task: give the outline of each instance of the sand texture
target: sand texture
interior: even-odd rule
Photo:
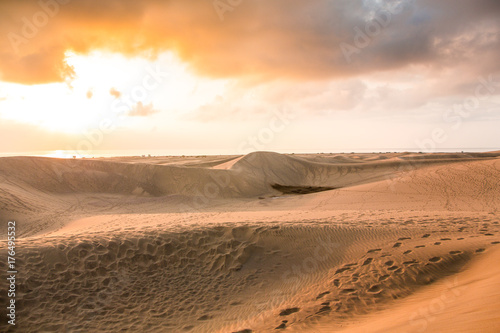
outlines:
[[[132,157],[68,160],[37,157],[0,157],[0,220],[17,222],[17,331],[23,332],[364,332],[500,332],[500,152],[460,154],[416,154],[412,153],[287,155],[261,151],[244,156]],[[7,258],[6,228],[1,228],[1,258]],[[0,261],[1,278],[5,282],[6,260]],[[5,292],[0,295],[4,319],[7,299]],[[16,331],[2,320],[0,331]]]

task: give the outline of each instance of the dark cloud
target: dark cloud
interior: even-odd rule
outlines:
[[[0,70],[2,80],[25,83],[37,83],[59,81],[72,74],[72,69],[64,63],[64,51],[69,50],[85,53],[93,49],[100,49],[132,55],[151,55],[164,50],[174,50],[200,73],[215,77],[231,77],[251,75],[267,78],[310,78],[317,79],[353,76],[375,71],[398,69],[417,64],[434,67],[438,69],[463,65],[471,75],[497,70],[497,56],[500,50],[500,0],[415,0],[411,1],[309,0],[244,1],[224,13],[215,9],[212,1],[160,1],[110,0],[105,2],[96,0],[74,1],[62,4],[62,0],[29,1],[3,0],[0,4],[0,32],[3,37],[0,42]]]

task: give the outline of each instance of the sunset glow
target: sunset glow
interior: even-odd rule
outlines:
[[[189,71],[187,64],[183,63],[171,53],[166,53],[153,60],[139,57],[132,58],[114,53],[93,52],[87,55],[83,55],[68,51],[65,58],[66,62],[75,72],[63,82],[31,85],[3,82],[0,87],[5,97],[1,102],[1,116],[6,119],[39,126],[48,130],[65,133],[77,134],[96,127],[101,119],[108,117],[118,124],[126,126],[130,125],[126,118],[127,114],[133,113],[139,102],[143,107],[144,116],[153,115],[159,107],[167,113],[178,114],[194,109],[217,98],[217,93],[223,93],[224,83],[216,80],[202,80]],[[147,105],[152,105],[150,113],[147,112]],[[157,73],[158,77],[152,77],[150,73]],[[137,110],[137,115],[141,116],[141,110]],[[161,85],[161,91],[156,91]]]
[[[499,24],[494,13],[498,7],[487,0],[481,6],[466,0],[460,7],[449,1],[380,1],[246,2],[224,5],[220,3],[106,1],[104,7],[92,6],[93,1],[58,1],[24,2],[22,6],[11,0],[0,2],[0,12],[4,14],[0,27],[5,36],[0,44],[0,130],[36,133],[36,138],[3,148],[10,151],[63,150],[77,146],[95,131],[102,131],[103,139],[90,150],[162,149],[213,150],[242,153],[238,147],[246,146],[245,150],[310,151],[335,151],[368,149],[417,150],[492,148],[500,122]],[[275,115],[285,109],[297,115],[282,131],[272,133],[272,139],[261,138],[249,145],[243,144],[264,133]],[[433,139],[433,131],[444,132],[441,139]],[[105,134],[100,126],[113,128]]]
[[[303,333],[500,332],[500,0],[0,0],[0,225],[0,266],[3,270],[0,332],[80,332]]]

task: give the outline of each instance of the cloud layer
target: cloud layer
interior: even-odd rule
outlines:
[[[243,1],[238,5],[229,5],[237,2],[133,0],[85,1],[50,0],[32,1],[2,0],[0,7],[0,80],[29,84],[61,81],[71,76],[73,70],[64,63],[65,52],[69,50],[85,53],[95,49],[152,57],[163,50],[174,50],[198,72],[211,77],[231,77],[254,76],[259,78],[316,79],[351,77],[373,72],[400,69],[414,65],[423,65],[440,71],[454,66],[463,68],[464,74],[473,76],[497,71],[497,57],[500,52],[500,2],[496,0],[411,0],[407,1],[355,0],[309,0]],[[226,3],[228,7],[214,7],[214,3]]]

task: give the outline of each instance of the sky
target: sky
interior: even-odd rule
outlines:
[[[0,9],[0,153],[66,150],[81,156],[89,156],[103,150],[165,150],[182,152],[242,154],[260,150],[287,152],[389,151],[414,150],[430,152],[448,149],[500,149],[500,0],[251,0],[143,0],[43,0],[33,1],[1,0]]]

